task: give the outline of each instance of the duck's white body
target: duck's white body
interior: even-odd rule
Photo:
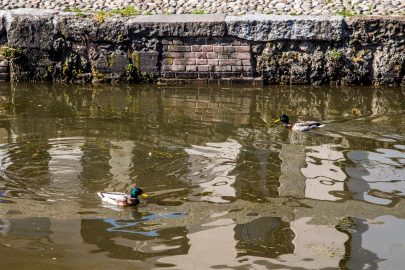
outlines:
[[[126,206],[128,206],[129,205],[128,194],[120,192],[97,192],[98,196],[100,197],[102,201],[113,205]]]
[[[306,121],[304,122],[300,122],[292,124],[291,129],[293,131],[307,131],[312,129],[319,128],[324,126],[325,125],[319,122],[313,121]]]

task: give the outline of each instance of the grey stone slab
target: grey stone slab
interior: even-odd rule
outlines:
[[[85,42],[92,41],[96,40],[98,27],[95,25],[95,21],[89,18],[83,18],[75,16],[59,16],[54,19],[55,31],[64,37],[63,38],[70,41]]]
[[[159,73],[159,64],[158,60],[159,54],[158,52],[143,52],[139,51],[141,52],[137,52],[137,62],[139,70],[143,73],[158,75]]]
[[[50,50],[53,43],[54,33],[53,18],[54,14],[50,12],[35,11],[23,9],[25,10],[14,10],[5,14],[5,20],[8,44],[13,47],[22,48],[26,48],[46,50]],[[29,11],[33,12],[32,15]]]
[[[339,16],[300,16],[278,15],[246,15],[244,16],[227,16],[225,20],[227,27],[228,35],[248,40],[261,42],[281,40],[298,40],[341,41],[345,33],[345,23],[343,17]]]
[[[166,15],[144,16],[139,16],[129,19],[128,24],[129,35],[138,36],[161,37],[199,37],[204,36],[208,37],[219,36],[223,36],[226,34],[225,15],[194,15],[186,14],[184,15]]]

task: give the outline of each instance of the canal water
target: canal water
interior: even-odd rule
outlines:
[[[135,269],[403,269],[405,248],[405,88],[346,87],[338,88],[292,87],[194,86],[106,85],[94,86],[47,84],[12,84],[2,83],[0,91],[0,269],[108,269],[122,267]],[[134,182],[150,195],[138,208],[121,208],[101,203],[96,191],[126,191]],[[300,120],[322,120],[326,127],[307,133],[292,132],[273,122],[282,113],[287,113],[292,122]]]

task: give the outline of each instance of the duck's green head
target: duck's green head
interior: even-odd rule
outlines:
[[[285,124],[288,124],[289,122],[289,118],[286,114],[282,114],[279,118],[274,121],[277,122],[281,122]]]
[[[146,198],[149,196],[146,193],[145,194],[141,188],[134,187],[133,189],[132,187],[130,194],[132,199],[133,198],[138,198],[136,197],[141,196],[141,198]]]

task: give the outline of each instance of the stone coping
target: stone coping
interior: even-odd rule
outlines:
[[[24,26],[36,27],[48,36],[53,34],[44,32],[51,30],[55,33],[70,33],[84,30],[96,35],[104,31],[98,31],[106,28],[114,29],[121,35],[153,37],[215,37],[228,36],[256,42],[264,42],[282,40],[296,40],[307,41],[311,40],[333,42],[341,41],[347,34],[347,27],[357,21],[378,20],[387,20],[401,22],[405,21],[405,16],[368,16],[346,17],[341,16],[273,15],[266,15],[260,14],[254,15],[232,16],[221,14],[209,14],[195,15],[191,14],[169,15],[141,15],[129,17],[122,17],[118,16],[106,17],[101,21],[97,21],[91,13],[84,17],[72,12],[62,12],[57,10],[39,9],[22,9],[0,11],[0,33],[13,32],[18,36],[18,29],[13,29],[17,25],[21,30]],[[109,41],[108,34],[104,40]],[[66,39],[70,37],[65,35]]]

